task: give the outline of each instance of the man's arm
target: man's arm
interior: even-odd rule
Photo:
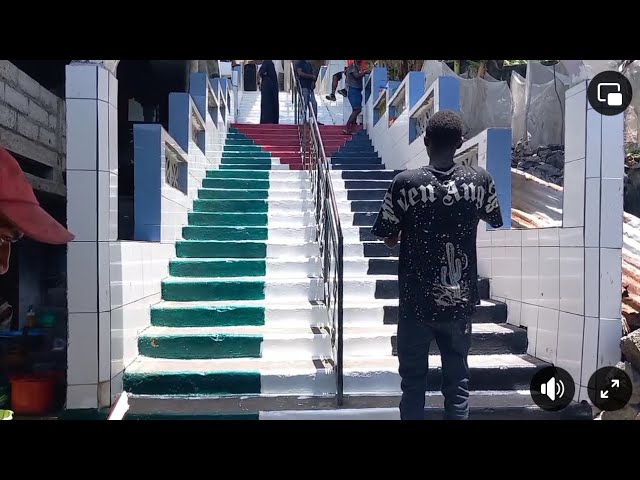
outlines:
[[[296,66],[296,72],[299,78],[303,78],[316,80],[315,79],[315,75],[304,72],[300,63],[299,62]]]
[[[402,227],[402,223],[404,216],[404,212],[397,202],[398,196],[398,187],[399,183],[396,177],[387,191],[384,198],[379,212],[371,231],[373,235],[383,239],[385,244],[388,248],[394,248],[400,239]]]
[[[479,210],[479,218],[484,221],[494,228],[499,228],[503,226],[503,221],[497,193],[495,183],[489,172],[485,171],[484,173],[485,177],[485,181],[484,183],[486,192],[485,193],[484,200]]]

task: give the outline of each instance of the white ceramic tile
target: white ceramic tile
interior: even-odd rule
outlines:
[[[109,171],[109,105],[105,102],[98,102],[97,107],[97,136],[98,142],[97,146],[98,152],[98,169],[101,171]]]
[[[118,239],[118,175],[111,173],[109,175],[109,237],[108,235],[109,240],[114,241]]]
[[[491,247],[491,233],[487,231],[485,222],[479,222],[477,230],[477,235],[476,240],[477,248]]]
[[[522,320],[521,316],[522,312],[522,302],[515,300],[509,300],[508,307],[508,317],[507,322],[512,325],[516,326],[520,326],[522,324]]]
[[[586,134],[586,95],[582,92],[566,99],[565,104],[565,165],[574,161],[585,157]]]
[[[550,228],[538,229],[539,241],[539,246],[548,246],[552,247],[559,246],[559,228],[554,227]]]
[[[539,279],[539,247],[535,246],[536,247],[522,247],[522,301],[534,305],[539,305],[540,292]]]
[[[600,243],[600,184],[601,180],[598,178],[587,178],[586,183],[585,208],[585,247],[599,247]]]
[[[584,331],[582,357],[582,368],[580,381],[580,385],[587,386],[589,379],[593,373],[597,370],[598,352],[599,324],[599,318],[589,317],[584,317]]]
[[[617,115],[613,116],[602,116],[602,179],[622,179],[624,175],[624,148],[623,141],[624,115]]]
[[[98,379],[98,315],[95,313],[79,313],[77,314],[69,314],[68,321],[68,338],[67,361],[68,365],[67,376],[68,385],[84,385],[97,383]]]
[[[581,247],[560,247],[560,311],[578,315],[584,315],[584,277],[585,273],[584,256],[584,249]]]
[[[520,320],[521,322],[521,326],[530,329],[534,332],[537,327],[538,313],[538,306],[525,303],[521,303],[521,315]],[[535,347],[535,342],[533,342],[533,346]]]
[[[585,295],[585,315],[591,317],[599,317],[600,287],[600,249],[596,248],[585,248],[585,266],[584,281],[585,285],[584,289]]]
[[[124,339],[125,333],[123,319],[124,309],[121,307],[115,309],[110,313],[111,317],[110,356],[111,354],[111,376],[113,377],[122,372],[124,368],[123,355],[124,357]]]
[[[622,269],[622,265],[621,250],[615,249],[600,249],[600,316],[607,318],[620,318],[621,314]]]
[[[586,145],[587,149],[586,156],[586,177],[591,178],[600,177],[601,175],[602,121],[602,116],[594,110],[588,110],[587,115],[587,141]]]
[[[510,247],[522,247],[522,230],[516,229],[505,230],[505,246]]]
[[[536,356],[545,361],[556,364],[559,317],[559,311],[551,309],[540,307],[538,311],[537,336],[536,341]]]
[[[577,386],[576,389],[579,393],[579,397],[578,401],[582,402],[584,401],[588,403],[589,405],[593,405],[588,395],[588,391],[587,387],[583,386]]]
[[[621,360],[620,340],[623,334],[622,329],[622,325],[620,317],[616,319],[602,318],[601,316],[599,324],[598,360],[598,368],[609,366],[614,366]]]
[[[97,101],[93,100],[75,99],[67,99],[66,104],[67,132],[67,154],[66,158],[67,166],[67,170],[79,169],[82,170],[91,170],[95,171],[97,167],[97,152],[96,148],[97,136]]]
[[[565,370],[569,373],[576,384],[580,381],[581,375],[584,323],[584,317],[580,315],[576,315],[564,312],[560,312],[559,317],[558,342],[557,351],[557,365]]]
[[[98,408],[98,399],[97,384],[93,384],[91,385],[69,385],[67,388],[66,409],[87,409]]]
[[[111,379],[111,312],[101,312],[99,315],[98,338],[98,381],[103,382]]]
[[[106,312],[111,310],[110,287],[110,246],[108,241],[98,242],[98,290],[99,312]]]
[[[565,165],[565,177],[567,180],[564,186],[563,209],[563,227],[580,227],[584,225],[585,185],[585,176],[584,172],[585,166],[585,159],[579,159]]]
[[[505,270],[504,274],[507,278],[506,291],[505,297],[512,300],[521,301],[522,297],[522,275],[521,271],[522,265],[522,247],[505,247]]]
[[[104,102],[109,102],[109,82],[110,72],[103,68],[97,68],[97,72],[98,76],[97,80],[98,88],[97,87],[98,94],[97,98]]]
[[[118,105],[118,81],[116,76],[110,73],[109,76],[109,102],[112,106],[117,107]]]
[[[584,93],[586,90],[587,86],[587,82],[585,81],[581,81],[566,91],[565,96],[565,98],[569,98],[581,93],[584,95]]]
[[[506,246],[506,230],[494,230],[489,233],[491,233],[491,237],[492,247],[501,247]]]
[[[574,227],[572,228],[561,228],[559,232],[560,247],[582,247],[584,244],[584,227]]]
[[[560,251],[560,247],[539,247],[539,276],[540,296],[539,305],[553,309],[559,309],[560,269],[560,261],[559,257]]]
[[[107,380],[98,384],[98,403],[99,407],[97,408],[105,409],[111,406],[111,381]]]
[[[97,75],[97,67],[94,65],[72,65],[66,67],[66,93],[67,103],[69,99],[96,99],[98,94]]]
[[[491,247],[477,248],[478,268],[478,275],[487,278],[491,278]]]
[[[108,143],[109,153],[108,168],[112,173],[117,174],[118,172],[118,116],[117,107],[109,104],[108,111],[109,133]]]
[[[70,231],[74,233],[76,237],[75,241],[96,241],[98,232],[97,217],[97,176],[95,171],[81,170],[69,170],[67,173],[67,224]]]
[[[74,242],[68,245],[67,257],[68,307],[70,313],[96,312],[98,307],[97,302],[97,289],[98,281],[97,270],[98,266],[97,249],[97,244],[94,242]]]
[[[618,249],[622,248],[623,238],[623,181],[620,179],[602,179],[601,188],[601,210],[600,243],[601,248],[613,248]]]
[[[491,290],[492,296],[499,296],[505,298],[507,293],[508,285],[507,268],[506,247],[500,246],[493,246],[491,249],[491,271],[492,275],[491,280]]]
[[[110,173],[108,172],[100,171],[97,173],[98,181],[97,206],[98,241],[105,241],[110,240],[110,218],[111,198]]]
[[[539,229],[523,229],[522,232],[522,247],[529,246],[533,246],[537,247],[539,244]]]
[[[123,373],[119,373],[119,374],[113,377],[111,381],[111,402],[112,404],[116,401],[118,397],[123,391]]]

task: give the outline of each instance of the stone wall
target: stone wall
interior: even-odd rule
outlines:
[[[62,195],[66,195],[63,173],[66,167],[66,123],[65,102],[42,86],[7,60],[0,60],[0,144],[17,155],[32,160],[26,164],[23,158],[19,158],[27,176],[36,190]]]

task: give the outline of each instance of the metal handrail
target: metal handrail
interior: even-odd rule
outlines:
[[[323,290],[324,301],[329,319],[331,340],[334,358],[334,369],[336,376],[336,401],[340,407],[343,403],[344,392],[343,383],[344,360],[343,347],[343,237],[338,207],[332,183],[330,165],[325,152],[315,112],[305,104],[300,83],[292,63],[291,72],[292,97],[296,122],[299,126],[301,153],[303,168],[309,172],[315,208],[316,237],[319,247],[322,266]]]

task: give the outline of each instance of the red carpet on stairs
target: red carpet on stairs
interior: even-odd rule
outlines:
[[[279,158],[281,163],[289,165],[289,168],[295,170],[302,169],[299,129],[298,125],[246,124],[235,123],[230,125],[252,140],[264,150]],[[324,125],[319,127],[326,155],[331,156],[347,143],[351,136],[343,134],[344,126],[340,125]]]

